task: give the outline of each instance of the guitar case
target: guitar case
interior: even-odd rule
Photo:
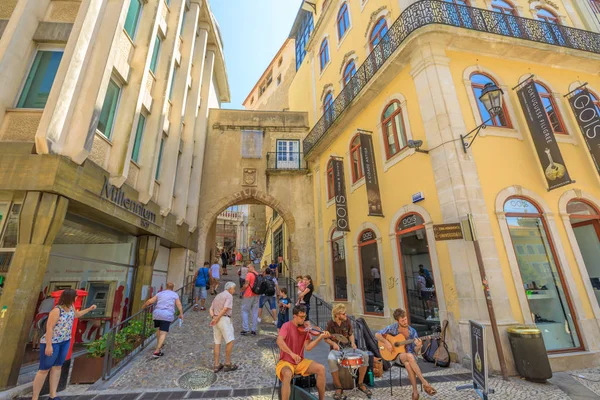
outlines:
[[[442,367],[449,367],[450,363],[449,351],[447,345],[445,341],[445,333],[448,325],[448,321],[444,320],[442,326],[441,331],[441,335],[439,339],[430,339],[425,342],[423,346],[424,350],[422,354],[423,358],[427,361],[433,363],[437,366]]]
[[[365,345],[366,350],[371,351],[376,358],[381,358],[381,356],[377,342],[377,340],[364,319],[365,318],[357,318],[356,322],[362,333],[364,339]],[[388,371],[391,366],[390,362],[382,359],[383,367],[384,371]]]

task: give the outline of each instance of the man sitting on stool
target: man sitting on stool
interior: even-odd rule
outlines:
[[[358,350],[356,345],[351,322],[347,319],[346,306],[342,304],[335,304],[332,310],[332,319],[328,323],[326,329],[331,335],[337,334],[346,338],[346,343],[350,343],[354,352],[361,355],[363,363],[359,369],[358,386],[359,390],[366,394],[369,399],[372,395],[371,391],[364,385],[364,380],[369,364],[368,354],[362,350]],[[330,345],[330,351],[328,357],[328,362],[336,391],[334,398],[336,400],[343,400],[343,390],[339,375],[339,371],[338,360],[341,359],[343,354],[340,347],[339,340],[333,337],[329,337],[324,340]]]
[[[329,336],[328,332],[322,332],[315,340],[311,340],[311,333],[305,330],[304,325],[306,317],[306,307],[299,305],[294,307],[292,321],[286,322],[281,328],[276,342],[280,350],[280,359],[276,366],[276,375],[282,381],[281,396],[281,400],[288,400],[291,392],[290,383],[295,373],[303,376],[316,375],[317,387],[319,395],[319,400],[325,400],[325,367],[317,362],[304,358],[304,350],[310,351],[317,346],[322,339]]]

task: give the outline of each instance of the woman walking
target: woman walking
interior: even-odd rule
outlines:
[[[50,372],[49,393],[49,400],[58,399],[56,393],[61,373],[61,369],[64,362],[69,351],[71,339],[71,335],[74,319],[82,316],[95,309],[95,305],[80,311],[76,311],[73,306],[75,300],[77,296],[77,292],[72,289],[65,289],[61,295],[56,306],[49,314],[46,326],[46,332],[40,341],[40,366],[33,383],[33,393],[32,400],[38,400],[39,395],[48,374]]]

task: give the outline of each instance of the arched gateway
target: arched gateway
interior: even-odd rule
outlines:
[[[301,140],[306,134],[308,127],[306,113],[250,111],[212,109],[209,116],[199,203],[198,236],[198,263],[207,260],[215,244],[217,216],[228,207],[241,204],[263,204],[276,210],[286,223],[288,234],[286,263],[294,273],[315,274],[315,240],[312,178],[303,159]]]

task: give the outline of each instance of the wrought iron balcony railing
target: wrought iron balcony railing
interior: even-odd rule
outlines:
[[[297,151],[299,152],[271,152],[267,153],[267,171],[280,171],[285,170],[289,171],[298,170],[306,170],[307,168],[306,162],[304,160],[304,153]]]
[[[453,26],[510,37],[600,54],[600,34],[561,25],[501,13],[437,0],[420,0],[405,9],[363,63],[303,141],[304,155],[309,154],[311,150],[324,136],[329,128],[367,84],[387,60],[411,33],[426,25],[437,24]]]

